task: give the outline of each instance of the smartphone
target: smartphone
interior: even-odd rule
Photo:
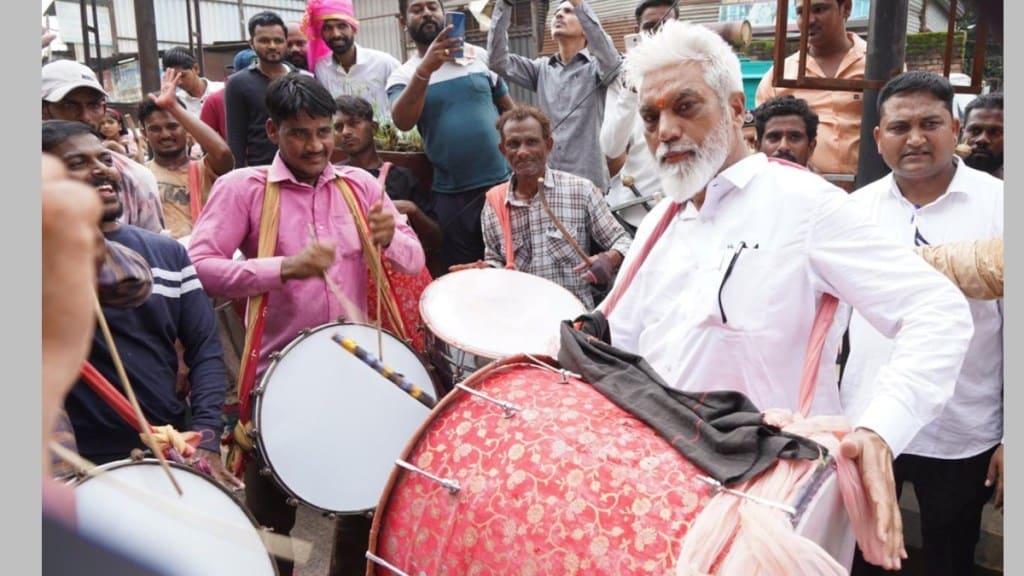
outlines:
[[[638,45],[641,41],[641,35],[638,33],[632,33],[624,36],[624,40],[625,50],[627,52]]]
[[[463,59],[464,55],[462,44],[465,39],[465,13],[457,11],[454,11],[445,13],[445,24],[454,27],[447,37],[451,38],[458,38],[460,41],[456,47],[451,50],[451,56],[457,60]]]

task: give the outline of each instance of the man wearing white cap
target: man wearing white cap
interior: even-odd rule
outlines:
[[[105,114],[108,96],[91,69],[75,61],[69,60],[57,60],[42,67],[41,88],[42,103],[41,112],[43,120],[57,119],[84,122],[97,129]],[[121,200],[125,210],[120,222],[160,233],[164,227],[164,218],[155,178],[149,170],[124,155],[112,153],[113,164],[121,176]]]

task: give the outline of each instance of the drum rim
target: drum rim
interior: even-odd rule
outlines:
[[[261,378],[259,383],[251,393],[253,397],[251,410],[252,414],[251,419],[255,433],[253,439],[254,448],[258,454],[259,461],[270,473],[271,477],[279,488],[302,504],[319,512],[343,516],[364,515],[376,510],[376,506],[355,510],[331,510],[312,503],[303,498],[287,485],[272,465],[262,436],[259,432],[260,428],[260,411],[262,407],[265,388],[272,373],[284,356],[301,342],[320,331],[345,325],[356,325],[377,330],[376,326],[368,323],[340,320],[323,324],[301,331],[298,337],[289,342],[270,363]],[[405,341],[385,328],[382,331],[407,348],[423,366],[434,392],[434,397],[438,399],[442,395],[437,382],[420,354]]]
[[[441,334],[436,328],[436,323],[431,323],[431,316],[425,306],[426,296],[434,286],[459,273],[477,271],[508,273],[513,273],[548,284],[567,294],[578,304],[581,310],[580,315],[589,313],[586,307],[572,292],[553,281],[536,275],[516,270],[492,267],[480,269],[469,269],[447,274],[436,279],[426,286],[421,294],[419,305],[420,317],[425,328],[437,339],[460,350],[474,355],[497,360],[516,356],[521,353],[503,354],[481,349],[472,345],[460,342],[456,338]],[[533,355],[546,355],[546,352],[529,352]]]
[[[250,522],[263,544],[264,550],[268,556],[275,576],[280,576],[275,555],[266,547],[262,537],[263,526],[259,524],[254,515],[240,498],[214,478],[194,469],[190,466],[173,461],[167,459],[166,463],[170,468],[178,469],[199,477],[213,485],[230,498],[233,503],[239,508]],[[128,458],[97,465],[89,470],[100,470],[104,473],[121,468],[137,465],[162,466],[161,462],[155,458],[145,458],[136,461]],[[66,483],[72,488],[77,488],[97,475],[74,476]]]

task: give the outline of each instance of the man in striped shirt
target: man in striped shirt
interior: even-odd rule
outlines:
[[[171,238],[117,221],[123,210],[119,195],[120,173],[114,168],[110,151],[102,146],[100,137],[89,125],[71,121],[53,120],[42,123],[42,149],[62,159],[71,177],[95,187],[104,205],[101,230],[107,240],[117,242],[140,254],[149,263],[154,281],[151,294],[139,307],[124,309],[104,307],[103,312],[142,410],[151,426],[173,425],[178,431],[194,430],[204,436],[196,454],[208,463],[218,478],[229,485],[241,485],[223,467],[219,447],[220,415],[227,386],[221,346],[217,336],[213,310],[183,246]],[[138,433],[83,381],[79,380],[68,394],[65,405],[73,427],[79,454],[98,464],[128,458],[133,448],[144,448]],[[96,330],[88,360],[111,383],[123,391],[110,350],[101,330]],[[174,341],[181,340],[190,372],[190,388],[182,398],[175,391],[178,362]]]

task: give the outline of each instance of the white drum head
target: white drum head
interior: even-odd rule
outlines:
[[[170,463],[172,472],[183,493],[180,497],[156,460],[144,460],[137,463],[126,461],[113,462],[99,467],[103,475],[84,479],[75,486],[77,523],[80,534],[174,575],[224,574],[275,575],[276,568],[262,541],[258,528],[244,507],[214,480],[181,465]],[[140,491],[145,492],[145,498],[135,495]]]
[[[429,413],[429,409],[331,339],[336,332],[349,337],[374,356],[378,356],[376,328],[367,325],[338,323],[320,326],[292,342],[271,365],[262,379],[254,406],[254,419],[259,449],[278,482],[284,489],[309,506],[327,512],[352,513],[370,510],[377,505],[394,465],[409,440]],[[385,332],[383,336],[383,363],[438,400],[439,396],[426,369],[415,352],[397,338]]]
[[[524,353],[556,356],[560,346],[560,321],[573,319],[587,312],[584,306],[571,292],[555,283],[535,275],[504,269],[486,268],[465,270],[444,275],[430,283],[422,293],[420,304],[421,317],[434,334],[455,347],[480,356],[495,358]]]

